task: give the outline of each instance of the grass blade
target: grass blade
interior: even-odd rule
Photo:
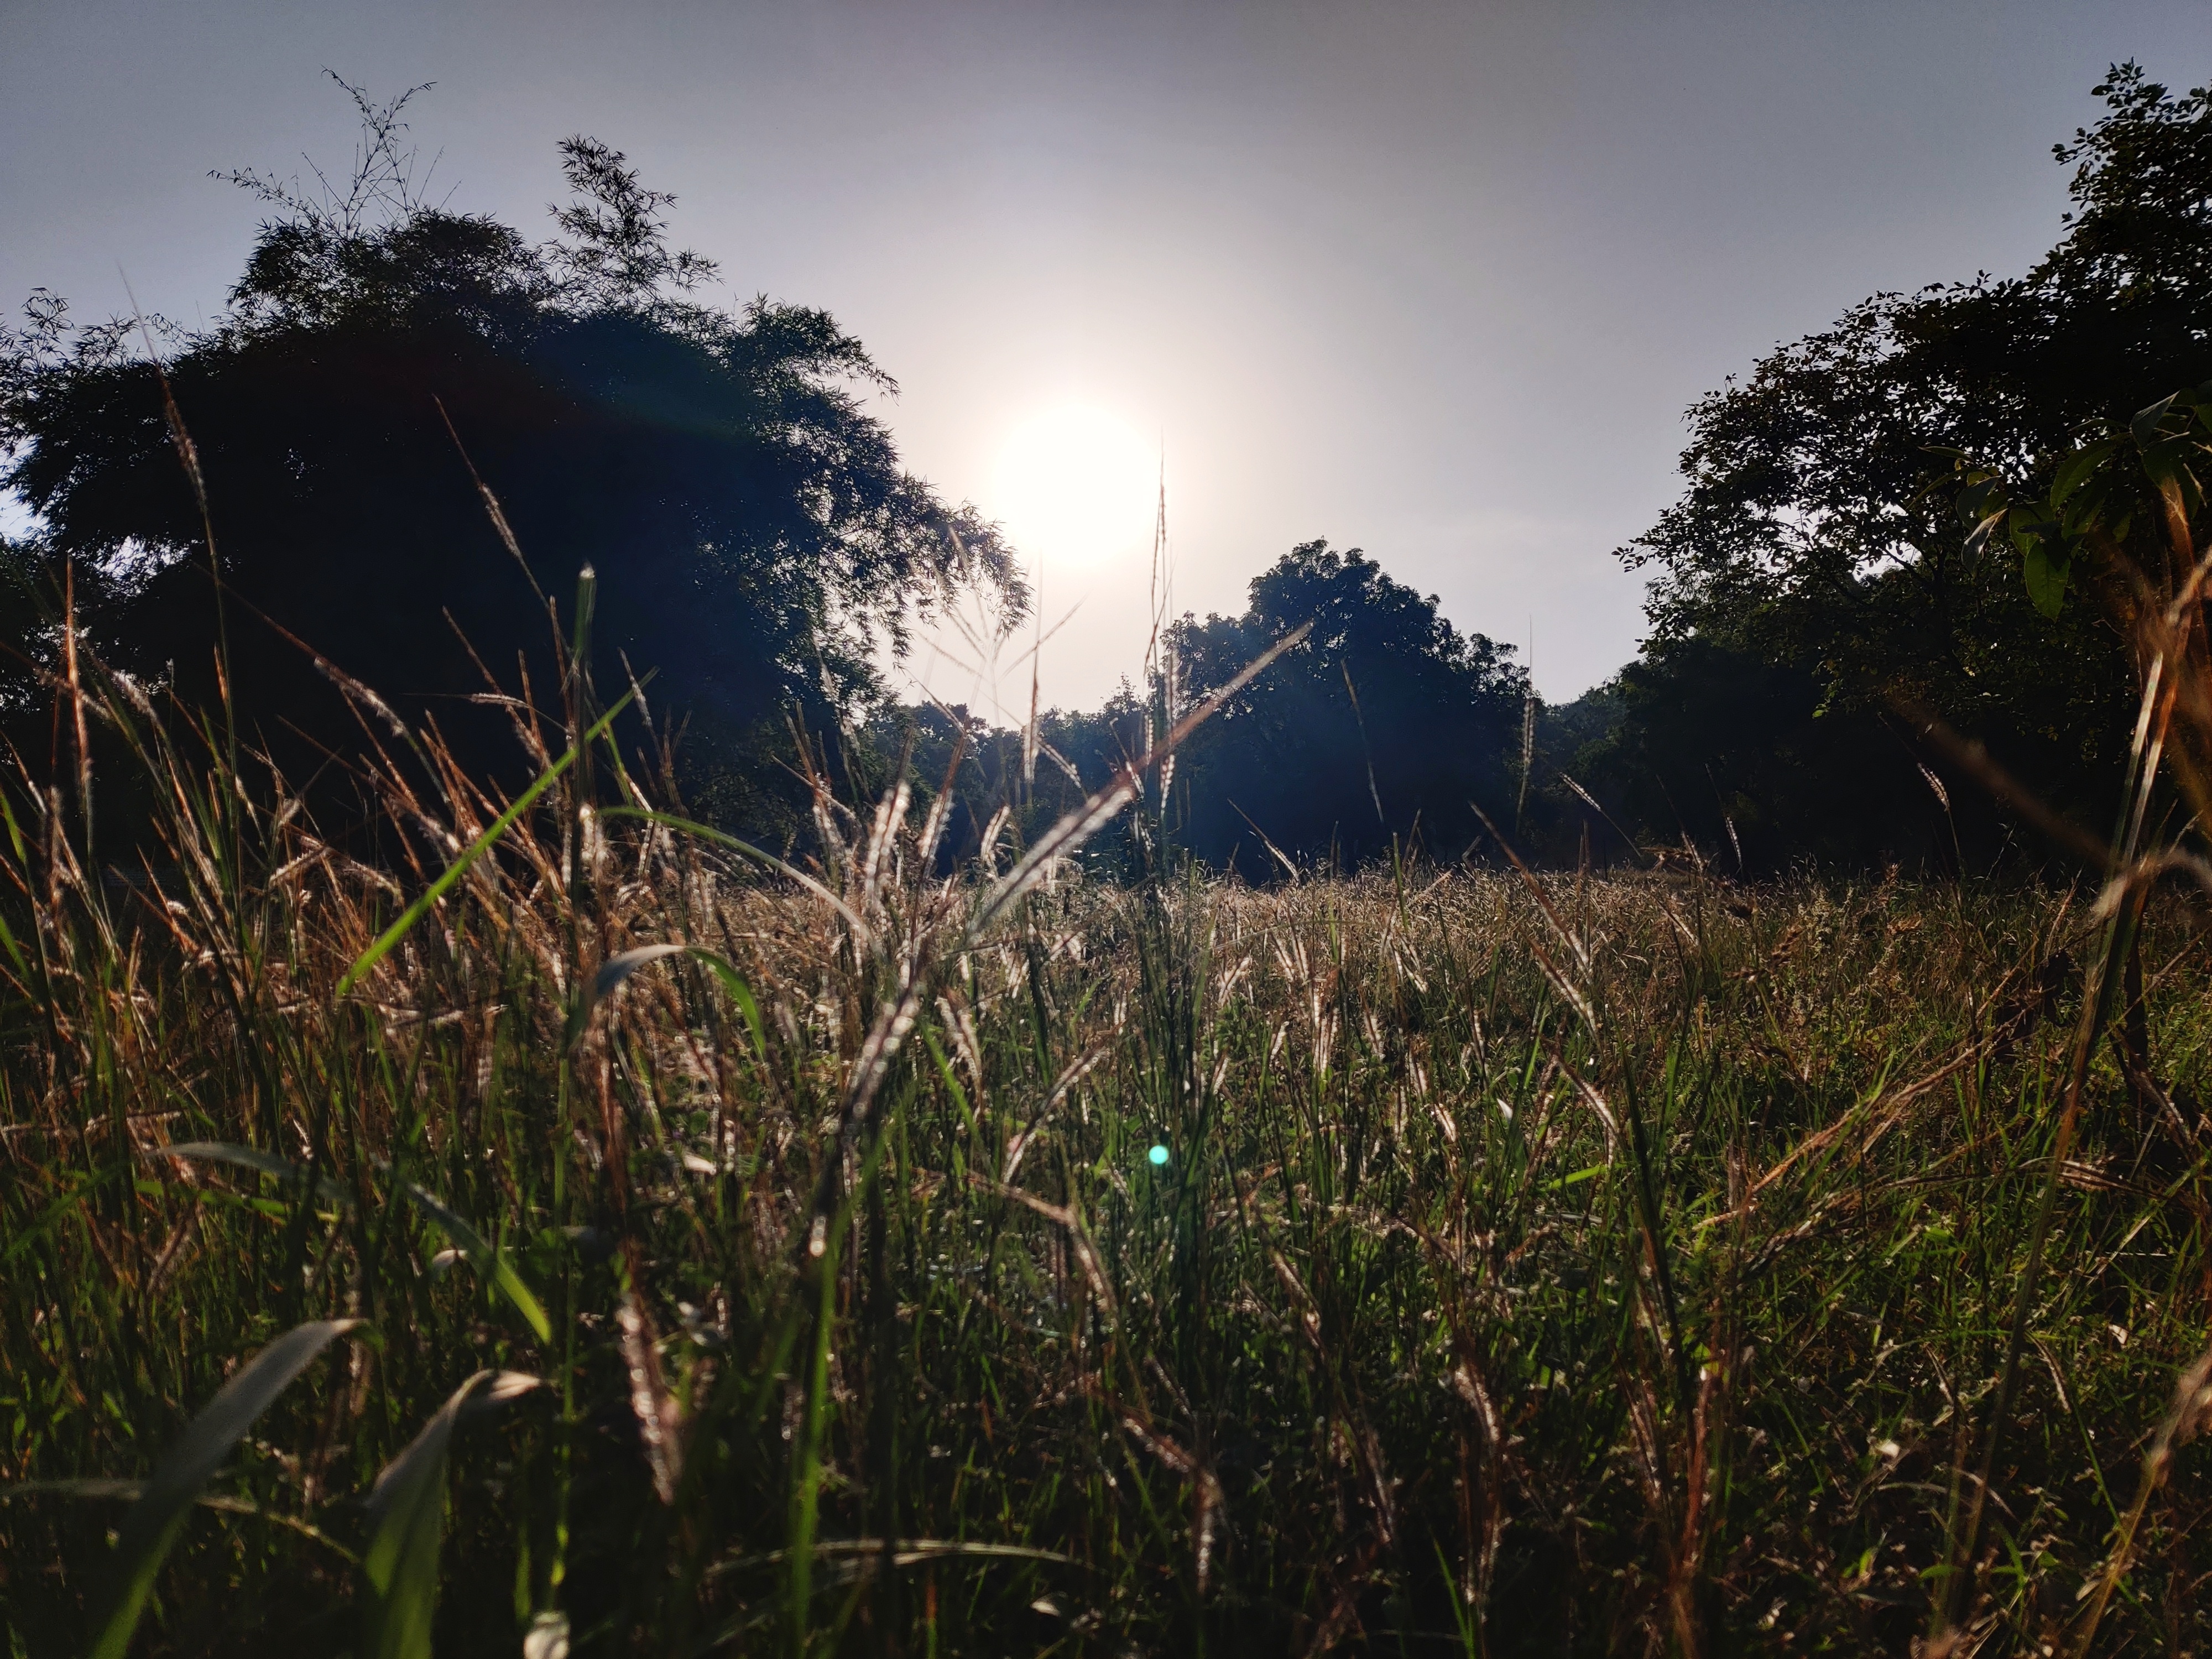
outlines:
[[[441,875],[354,962],[337,984],[336,995],[343,996],[351,990],[461,878],[477,859],[505,834],[574,762],[580,752],[605,732],[636,693],[627,692],[587,731],[579,743],[564,752],[456,857]]]
[[[159,1569],[201,1488],[222,1465],[261,1413],[331,1340],[362,1324],[357,1319],[302,1323],[264,1348],[221,1389],[165,1454],[145,1488],[124,1520],[118,1547],[116,1586],[92,1651],[93,1659],[122,1659]]]
[[[149,1150],[145,1156],[180,1158],[196,1161],[220,1163],[251,1170],[285,1183],[298,1184],[307,1176],[306,1167],[273,1153],[228,1143],[204,1141],[177,1144]],[[318,1176],[314,1186],[317,1197],[342,1205],[349,1202],[349,1194],[327,1176]]]
[[[465,1382],[378,1478],[369,1499],[375,1526],[362,1565],[374,1596],[368,1652],[375,1659],[430,1659],[432,1624],[437,1594],[445,1496],[444,1472],[452,1436],[473,1395],[489,1381],[489,1404],[503,1403],[538,1386],[538,1379],[518,1373],[484,1370]]]
[[[8,1264],[41,1237],[100,1185],[128,1171],[131,1161],[125,1158],[89,1175],[81,1176],[34,1220],[21,1230],[0,1252],[0,1267]]]
[[[727,848],[788,878],[830,907],[862,939],[871,937],[866,925],[838,896],[817,880],[783,860],[726,832],[678,816],[636,807],[610,807],[600,810],[602,819],[626,818],[653,823]]]
[[[671,956],[687,954],[709,969],[738,1006],[758,1052],[765,1052],[764,1034],[757,1000],[733,964],[708,947],[688,944],[659,944],[629,949],[608,958],[595,975],[571,1024],[570,1045],[580,1040],[588,1028],[591,1016],[601,1002],[643,967]]]
[[[470,1222],[418,1185],[410,1182],[401,1189],[410,1202],[449,1236],[454,1245],[468,1256],[480,1278],[493,1283],[516,1309],[541,1342],[550,1342],[551,1327],[541,1304],[501,1251],[496,1250]]]

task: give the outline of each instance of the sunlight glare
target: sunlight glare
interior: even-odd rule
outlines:
[[[1071,404],[1031,417],[1015,428],[1000,450],[994,476],[991,512],[1001,521],[1018,551],[1027,557],[1089,566],[1146,546],[1152,526],[1158,485],[1158,456],[1128,424],[1100,408]]]

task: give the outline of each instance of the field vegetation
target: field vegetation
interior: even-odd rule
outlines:
[[[881,371],[821,312],[712,306],[620,152],[573,138],[554,241],[430,204],[412,179],[398,101],[370,102],[352,191],[311,198],[242,173],[272,210],[228,313],[199,331],[75,326],[52,295],[0,343],[0,477],[39,516],[0,568],[0,1625],[8,1654],[578,1655],[2204,1653],[2212,1641],[2212,1156],[2209,814],[2212,92],[2178,96],[2124,65],[2063,160],[2077,167],[2067,238],[2027,276],[1878,298],[1694,409],[1685,498],[1626,555],[1657,573],[1643,657],[1577,706],[1544,710],[1520,663],[1355,550],[1307,541],[1256,580],[1241,617],[1157,617],[1143,684],[1095,713],[1032,709],[1012,728],[890,698],[884,675],[915,620],[976,608],[978,650],[1000,648],[1030,597],[994,528],[907,474],[863,398]]]
[[[117,680],[63,699],[136,752],[166,802],[157,854],[103,867],[63,792],[9,793],[5,1094],[0,1594],[12,1651],[698,1652],[1867,1651],[1932,1635],[1946,1651],[2188,1650],[2206,1638],[2203,1454],[2184,1444],[2206,1401],[2205,959],[2190,903],[2148,913],[2139,1019],[2113,1000],[2117,910],[2091,887],[1818,878],[1735,884],[1682,856],[1613,877],[1427,866],[1247,887],[1177,859],[1139,765],[1054,832],[940,874],[949,791],[841,802],[817,776],[817,859],[803,872],[659,809],[653,761],[574,674],[563,714],[515,723],[545,787],[502,809],[362,687],[347,685],[379,740],[353,777],[384,809],[385,860],[322,835],[283,782]],[[1086,883],[1069,855],[1085,833],[1128,836],[1129,879]]]

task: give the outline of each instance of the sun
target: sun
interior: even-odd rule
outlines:
[[[1095,565],[1147,546],[1153,525],[1159,478],[1158,454],[1125,421],[1094,405],[1067,404],[1030,416],[1012,430],[1000,449],[994,472],[990,508],[1021,554],[1060,564]]]

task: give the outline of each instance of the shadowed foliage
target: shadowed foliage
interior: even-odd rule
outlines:
[[[558,213],[559,240],[535,244],[506,224],[429,204],[398,146],[400,103],[375,106],[358,95],[368,135],[349,194],[308,197],[250,173],[235,175],[272,208],[223,316],[203,331],[71,326],[62,301],[40,295],[0,359],[0,436],[11,457],[4,478],[44,520],[27,577],[57,610],[62,566],[74,564],[79,618],[99,652],[147,682],[173,681],[189,702],[209,702],[218,623],[195,483],[203,481],[229,611],[232,692],[248,726],[278,739],[288,725],[325,742],[352,724],[299,647],[253,618],[257,611],[413,715],[434,711],[473,766],[509,766],[504,719],[461,702],[493,676],[512,694],[522,659],[541,687],[552,672],[550,635],[532,586],[566,594],[586,564],[599,571],[596,670],[609,684],[656,669],[659,709],[691,719],[708,758],[793,702],[822,712],[863,702],[877,690],[872,653],[958,584],[978,584],[1018,614],[1022,589],[993,532],[902,471],[890,435],[863,401],[894,384],[824,312],[763,300],[725,309],[691,298],[714,266],[664,245],[665,194],[645,190],[621,154],[580,137],[561,146],[574,204]],[[502,544],[471,470],[501,501],[527,569]],[[190,434],[198,478],[179,465],[165,416],[165,393]]]
[[[1505,647],[1480,634],[1462,635],[1440,613],[1437,602],[1393,579],[1358,549],[1340,551],[1320,541],[1302,544],[1253,580],[1243,615],[1182,620],[1170,631],[1181,693],[1194,697],[1214,689],[1268,646],[1310,621],[1312,635],[1235,699],[1191,744],[1172,822],[1178,837],[1211,864],[1264,874],[1273,864],[1261,835],[1297,860],[1337,860],[1346,867],[1384,857],[1415,836],[1443,856],[1456,856],[1480,833],[1470,803],[1510,819],[1526,676]]]
[[[525,1656],[1916,1653],[1924,1659],[2201,1650],[2212,1640],[2212,392],[2067,435],[2064,456],[1956,457],[1940,484],[1964,530],[1863,568],[1821,561],[1810,520],[1803,580],[1722,560],[1685,529],[1686,619],[1633,669],[1542,721],[1507,651],[1467,635],[1360,553],[1299,546],[1257,581],[1243,617],[1173,625],[1157,674],[1092,714],[994,731],[963,709],[871,709],[811,619],[820,656],[758,671],[866,719],[792,726],[804,843],[781,855],[691,819],[596,585],[567,614],[532,594],[512,636],[558,690],[487,711],[531,762],[526,786],[476,770],[422,713],[347,681],[381,746],[348,757],[386,833],[333,835],[295,777],[240,744],[181,666],[165,688],[26,626],[53,775],[0,774],[0,1652]],[[2053,671],[2081,711],[2132,706],[2130,735],[2045,753],[2080,799],[2121,795],[2108,838],[2006,796],[2081,861],[2073,879],[1731,878],[1639,845],[1642,868],[1553,878],[1462,863],[1473,804],[1521,805],[1528,732],[1754,869],[1797,848],[1896,847],[1905,797],[1953,796],[1879,723],[1878,680],[1831,678],[1760,631],[1824,586],[1863,592],[1887,649],[1946,592],[1937,565],[1979,584],[1887,687],[1965,720],[1938,647],[2014,624],[2015,599],[2086,653]],[[465,325],[447,343],[486,373],[519,364],[518,430],[558,448],[546,387],[594,381],[592,342],[669,352],[652,386],[769,398],[773,309],[699,323],[620,156],[579,141],[571,251],[495,254],[545,283],[498,351]],[[278,329],[271,363],[308,340],[432,338],[354,313],[344,260],[381,258],[354,197],[264,239],[343,324]],[[188,567],[87,567],[86,611],[102,629]],[[95,771],[127,767],[145,810],[127,856],[94,838]],[[12,396],[152,373],[122,360],[17,357]],[[691,665],[667,679],[694,707],[740,708],[754,670]],[[2199,118],[2184,102],[2116,75],[2114,122]],[[1019,597],[987,550],[950,572]]]
[[[1881,720],[1891,704],[1911,703],[1978,738],[2024,781],[2095,823],[2108,817],[2132,721],[2129,622],[2139,574],[2164,574],[2168,553],[2155,513],[2120,526],[2111,558],[2082,564],[2073,578],[2089,602],[2045,616],[2021,580],[2022,551],[1960,506],[1961,467],[1993,468],[2040,491],[2084,438],[2212,374],[2212,96],[2169,92],[2131,64],[2114,68],[2097,88],[2106,112],[2056,154],[2075,170],[2065,236],[2030,273],[1873,296],[1828,330],[1784,347],[1692,408],[1684,495],[1620,556],[1652,575],[1650,643],[1618,688],[1633,730],[1598,769],[1609,793],[1657,837],[1717,828],[1707,768],[1759,836],[1762,858],[1925,856],[1948,838],[1924,805],[1901,812],[1915,769]],[[1998,830],[1966,831],[1970,853],[1993,854]]]

